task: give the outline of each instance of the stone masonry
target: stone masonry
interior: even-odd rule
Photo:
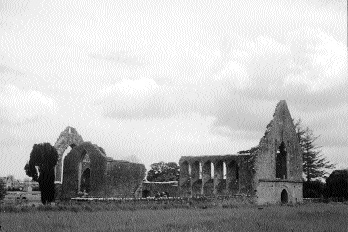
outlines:
[[[142,164],[134,163],[122,160],[115,160],[105,155],[105,150],[97,145],[90,142],[84,142],[81,136],[77,133],[76,129],[68,126],[60,135],[55,144],[59,157],[58,162],[55,168],[56,178],[56,198],[68,199],[79,195],[86,192],[89,196],[102,197],[134,197],[137,190],[141,184],[145,175],[145,166]],[[67,148],[73,148],[63,157]]]
[[[242,194],[251,197],[256,204],[277,203],[290,203],[302,202],[302,154],[294,125],[286,103],[284,100],[278,103],[272,120],[268,125],[265,134],[261,139],[259,145],[246,152],[240,153],[233,155],[211,156],[182,156],[179,162],[180,168],[180,178],[179,182],[180,194],[183,196],[189,196],[204,195],[209,196]]]
[[[56,149],[58,153],[58,163],[56,167],[55,168],[55,178],[56,182],[61,183],[62,181],[62,177],[63,159],[63,155],[66,149],[69,147],[73,148],[74,147],[80,145],[83,141],[82,137],[78,134],[75,128],[68,126],[65,130],[61,132],[54,146]]]

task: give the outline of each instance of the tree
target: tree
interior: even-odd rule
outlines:
[[[42,143],[40,144],[34,144],[33,148],[30,154],[30,158],[29,162],[25,166],[25,171],[27,176],[32,177],[33,181],[37,181],[39,183],[39,187],[41,192],[41,200],[43,204],[49,203],[54,201],[55,192],[55,188],[54,181],[55,180],[54,167],[57,163],[58,159],[58,154],[55,148],[48,143]]]
[[[326,196],[329,197],[338,198],[347,200],[348,198],[348,171],[347,169],[345,170],[334,170],[326,180]]]
[[[6,190],[6,184],[4,180],[0,178],[0,200],[3,200],[5,196],[7,191]]]
[[[312,130],[307,127],[304,128],[302,124],[301,119],[298,119],[295,123],[296,132],[297,134],[302,151],[303,159],[303,171],[306,181],[309,182],[315,179],[319,178],[323,178],[328,173],[325,169],[332,169],[336,166],[330,163],[321,153],[320,146],[316,146],[315,141],[321,136],[315,136]]]
[[[148,181],[159,182],[176,181],[180,180],[179,179],[180,168],[177,163],[173,162],[164,163],[162,160],[161,162],[157,163],[151,164],[151,169],[148,171],[147,178]]]

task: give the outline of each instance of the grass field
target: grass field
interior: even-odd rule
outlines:
[[[162,207],[142,209],[138,207],[134,208],[124,208],[110,204],[107,207],[98,203],[91,205],[83,205],[63,206],[31,207],[36,209],[35,210],[25,207],[21,210],[7,212],[3,207],[0,218],[0,224],[2,227],[2,231],[333,231],[348,231],[348,205],[341,203],[316,203],[303,205],[289,206],[267,206],[261,207],[249,205],[239,206],[208,206],[200,205],[197,207],[193,205],[180,207]]]

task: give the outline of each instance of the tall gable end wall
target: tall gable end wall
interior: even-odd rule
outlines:
[[[280,203],[281,201],[294,203],[298,202],[302,202],[302,154],[300,146],[293,121],[285,101],[280,101],[277,106],[272,121],[268,124],[266,132],[259,144],[259,149],[256,155],[255,162],[255,173],[254,184],[256,188],[256,201],[258,204],[271,203]],[[282,142],[284,143],[286,151],[284,161],[280,161],[280,176],[276,174],[276,158],[278,149]],[[286,199],[285,201],[282,195],[285,191]],[[282,170],[286,170],[285,175],[282,175]]]
[[[257,171],[256,177],[259,179],[275,179],[276,165],[276,159],[275,155],[281,143],[284,142],[287,152],[287,168],[288,178],[286,179],[301,181],[302,171],[302,157],[298,139],[296,133],[294,124],[287,106],[285,101],[281,101],[277,105],[273,119],[267,127],[267,130],[264,137],[261,140],[259,144],[260,149],[255,163]]]

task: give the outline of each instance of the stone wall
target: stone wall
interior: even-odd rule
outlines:
[[[273,119],[269,124],[265,133],[259,144],[259,151],[257,154],[257,159],[255,160],[256,176],[257,179],[276,179],[276,153],[281,143],[284,142],[287,152],[287,179],[297,181],[302,181],[302,157],[301,150],[292,119],[285,101],[280,101],[276,108]]]
[[[142,185],[142,196],[140,197],[155,197],[156,195],[156,193],[163,193],[163,192],[167,193],[167,196],[170,197],[175,197],[179,196],[178,191],[178,182],[176,181],[172,181],[168,182],[143,182]]]
[[[253,174],[248,162],[249,155],[224,155],[220,156],[183,156],[179,161],[180,170],[179,189],[181,196],[210,195],[222,195],[245,194],[252,194],[252,178]]]
[[[82,137],[78,134],[75,128],[68,126],[65,130],[61,132],[54,146],[56,149],[58,153],[58,162],[55,168],[55,181],[61,183],[62,181],[61,177],[62,173],[63,163],[63,155],[66,149],[69,147],[74,148],[72,147],[77,146],[84,142],[83,141]]]
[[[267,126],[265,134],[261,139],[259,145],[247,151],[243,151],[236,155],[214,156],[202,156],[198,157],[182,156],[179,162],[180,168],[180,175],[179,187],[181,196],[208,195],[224,195],[245,194],[254,199],[256,203],[261,204],[266,203],[293,202],[302,202],[302,154],[300,146],[293,121],[285,101],[280,101],[277,105],[272,120]],[[214,169],[213,179],[212,177],[212,169]]]
[[[137,163],[133,163],[126,161],[121,161],[113,160],[108,162],[108,166],[106,176],[106,186],[107,186],[106,190],[105,195],[111,197],[135,197],[136,191],[139,187],[144,179],[146,170],[144,165]]]
[[[276,203],[281,202],[280,194],[283,190],[287,191],[289,202],[302,202],[302,154],[294,124],[285,101],[280,101],[277,106],[272,120],[268,125],[264,136],[260,141],[257,151],[251,155],[255,156],[254,164],[255,168],[255,173],[254,184],[256,187],[258,202],[269,202]],[[280,146],[283,142],[286,152],[285,161],[277,166],[281,171],[285,170],[285,175],[281,176],[276,176],[277,164],[277,154],[280,150]]]
[[[283,199],[284,201],[283,203],[296,203],[301,202],[303,201],[302,194],[302,183],[287,181],[277,181],[271,180],[273,181],[269,181],[263,180],[265,181],[260,181],[260,182],[256,190],[257,190],[256,203],[259,204],[267,204],[265,203],[273,204],[277,204],[282,203],[282,191],[286,191],[287,197],[287,199]]]
[[[90,168],[91,177],[90,178],[90,190],[89,195],[96,196],[102,195],[104,187],[107,161],[105,155],[99,150],[97,146],[89,142],[83,142],[83,143],[73,148],[64,160],[63,180],[62,187],[62,198],[67,198],[76,197],[80,189],[81,174],[85,169]],[[89,158],[89,162],[84,162],[86,156],[87,154]]]
[[[89,142],[84,142],[81,136],[77,133],[76,129],[68,126],[60,135],[55,144],[59,156],[58,163],[55,168],[55,176],[57,193],[55,198],[66,199],[78,196],[80,192],[86,190],[89,196],[106,197],[115,197],[119,196],[126,197],[134,197],[135,192],[141,184],[145,175],[145,166],[142,164],[131,163],[126,161],[118,161],[106,156],[105,151],[100,147]],[[73,149],[67,154],[62,163],[64,153],[69,146]],[[60,177],[63,171],[63,179]]]

